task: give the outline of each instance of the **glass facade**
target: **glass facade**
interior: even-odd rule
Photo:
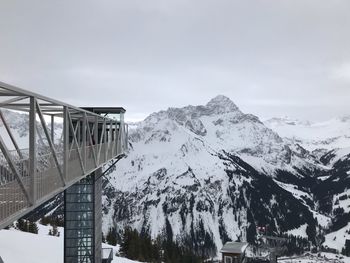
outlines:
[[[101,178],[98,177],[102,170],[98,170],[70,187],[65,192],[65,222],[64,245],[64,263],[101,263],[101,257],[102,236],[101,225]]]

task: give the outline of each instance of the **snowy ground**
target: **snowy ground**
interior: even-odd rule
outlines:
[[[302,256],[299,256],[287,258],[281,258],[277,261],[280,263],[327,263],[325,262],[332,263],[350,263],[350,259],[349,257],[345,257],[341,255],[337,255],[329,253],[319,253],[318,255],[310,254]]]
[[[63,263],[63,229],[59,227],[60,237],[55,237],[47,235],[50,228],[49,226],[45,226],[39,225],[39,235],[19,231],[13,229],[0,231],[0,255],[4,262],[5,263],[48,263],[46,262],[55,263]],[[319,256],[312,254],[302,256],[287,258],[280,258],[277,262],[282,263],[350,263],[350,258],[328,253],[320,253]],[[113,263],[138,263],[138,262],[123,258],[114,256]],[[117,248],[103,243],[103,247],[108,248],[113,248],[114,254],[117,252]]]
[[[0,255],[4,262],[5,263],[48,263],[46,262],[55,263],[63,263],[63,228],[58,228],[61,233],[59,237],[48,236],[48,232],[51,227],[39,225],[39,235],[18,231],[13,229],[9,230],[0,230]],[[113,263],[136,263],[138,262],[119,257],[114,256]],[[107,244],[103,244],[103,247],[109,248],[110,247],[114,249],[114,255],[118,249]]]
[[[325,241],[323,244],[324,246],[328,246],[329,248],[333,248],[338,250],[339,252],[343,248],[346,241],[346,239],[350,239],[350,223],[349,223],[344,227],[335,232],[330,233],[325,236]]]

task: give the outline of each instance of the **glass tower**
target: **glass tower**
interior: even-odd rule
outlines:
[[[101,263],[102,237],[102,223],[102,209],[101,211],[102,201],[101,195],[102,189],[102,184],[100,176],[101,172],[101,168],[65,190],[65,222],[64,245],[64,263]]]

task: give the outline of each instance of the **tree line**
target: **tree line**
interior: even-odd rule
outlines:
[[[23,232],[33,233],[34,234],[38,234],[39,229],[38,226],[37,222],[30,220],[22,218],[19,219],[19,220],[15,222],[13,226],[17,229]],[[58,226],[62,226],[62,222],[60,218],[50,217],[43,217],[40,221],[41,224],[47,226],[45,225],[50,225],[52,229],[49,229],[48,235],[55,236],[60,236],[60,232],[58,230]]]
[[[146,233],[140,233],[136,230],[131,229],[130,227],[126,227],[123,232],[120,242],[120,249],[119,251],[120,255],[129,259],[143,262],[158,263],[164,262],[167,263],[202,263],[205,259],[200,256],[195,254],[193,251],[178,243],[170,239],[159,237],[154,240]],[[116,228],[110,228],[106,236],[106,242],[112,245],[117,245]]]
[[[36,222],[29,221],[21,218],[15,223],[15,227],[19,230],[25,232],[27,232],[37,234],[39,229],[36,223]]]

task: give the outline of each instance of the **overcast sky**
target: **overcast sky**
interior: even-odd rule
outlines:
[[[174,106],[179,106],[204,104],[219,93],[228,96],[245,112],[255,114],[262,118],[286,115],[302,119],[321,120],[350,113],[350,0],[243,0],[239,1],[227,0],[109,0],[49,0],[35,1],[0,0],[0,80],[33,91],[76,105],[111,106],[125,106],[129,120],[142,119],[152,112]]]

